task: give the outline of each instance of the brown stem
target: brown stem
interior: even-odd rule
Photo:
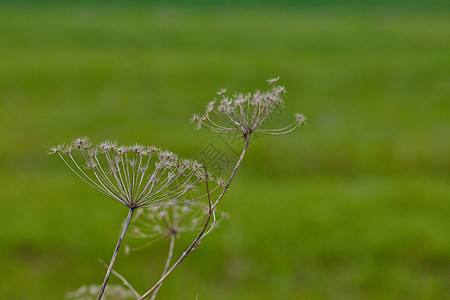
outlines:
[[[228,189],[240,165],[245,155],[249,144],[250,138],[251,133],[248,133],[245,135],[246,141],[244,148],[238,161],[233,171],[227,184],[222,192],[218,197],[218,198],[215,202],[212,208],[214,210]]]
[[[205,232],[207,228],[211,218],[212,213],[228,189],[242,161],[244,157],[249,144],[250,138],[250,133],[245,134],[246,141],[245,146],[237,163],[233,171],[227,184],[222,192],[217,199],[213,204],[211,200],[208,186],[208,182],[206,180],[206,185],[209,202],[209,207],[208,216],[202,229],[194,241],[171,268],[169,271],[164,274],[156,284],[141,297],[137,300],[142,300],[149,296],[153,292],[158,288],[184,259],[188,256],[191,251],[197,247]]]
[[[124,237],[130,223],[133,214],[135,209],[134,208],[130,208],[126,221],[123,228],[117,244],[110,262],[106,275],[100,290],[97,300],[100,300],[102,297],[104,292],[112,270],[114,264],[119,250]]]
[[[171,234],[170,237],[171,238],[170,242],[169,251],[165,266],[163,271],[162,276],[164,276],[168,269],[171,261],[172,259],[174,246],[175,238],[175,234]],[[157,289],[154,292],[150,300],[154,300],[161,286],[160,284]]]

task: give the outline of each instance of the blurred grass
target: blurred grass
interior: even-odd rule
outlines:
[[[226,299],[441,299],[450,298],[450,233],[449,174],[450,167],[449,68],[449,10],[433,11],[268,9],[250,10],[224,9],[179,9],[175,7],[35,6],[1,6],[0,15],[0,187],[4,194],[0,207],[0,299],[61,299],[65,292],[84,284],[99,283],[104,271],[97,259],[108,260],[126,210],[87,188],[55,158],[43,155],[49,147],[84,134],[96,140],[116,139],[123,143],[139,142],[164,146],[183,156],[196,156],[216,135],[196,130],[187,122],[193,112],[200,112],[219,88],[228,87],[231,92],[266,88],[264,80],[279,74],[289,93],[281,119],[287,123],[292,112],[304,112],[310,120],[307,128],[283,137],[260,136],[250,148],[249,154],[223,206],[232,216],[182,266],[161,290],[161,299]],[[118,267],[141,291],[157,278],[167,244],[118,261]],[[188,236],[178,243],[187,244]]]

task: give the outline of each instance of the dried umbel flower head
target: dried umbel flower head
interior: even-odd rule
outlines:
[[[76,290],[66,293],[66,299],[87,300],[96,300],[101,287],[100,285],[91,285],[87,286],[82,286]],[[102,299],[109,300],[107,299],[114,300],[123,300],[136,299],[135,295],[132,292],[120,285],[109,285],[107,290]]]
[[[152,238],[156,236],[168,236],[172,234],[176,235],[183,232],[195,231],[201,228],[203,219],[208,215],[208,206],[198,203],[191,202],[182,204],[170,203],[166,205],[160,206],[149,207],[139,211],[136,216],[131,225],[132,227],[131,232],[135,237],[144,238]]]
[[[209,182],[213,181],[212,176],[206,172],[198,162],[191,160],[181,159],[175,154],[166,150],[160,150],[153,146],[144,146],[136,144],[129,146],[119,146],[114,142],[107,141],[93,147],[88,138],[78,138],[68,146],[58,146],[51,149],[50,154],[57,154],[78,177],[98,191],[131,209],[159,204],[178,199],[190,191],[194,191],[195,187],[208,178]]]
[[[198,125],[198,129],[203,127],[215,132],[239,132],[246,136],[253,132],[256,132],[275,135],[287,133],[306,123],[306,118],[300,114],[295,114],[295,120],[289,125],[283,128],[275,129],[268,129],[264,128],[264,124],[270,117],[274,110],[283,105],[283,98],[286,93],[285,87],[276,85],[279,77],[267,80],[267,82],[273,87],[265,92],[257,91],[253,93],[241,94],[243,93],[235,94],[231,98],[226,96],[226,89],[221,89],[217,94],[223,97],[219,101],[214,100],[207,104],[205,113],[201,116],[195,114],[191,120]]]
[[[165,205],[149,207],[139,210],[136,215],[131,224],[131,236],[138,238],[149,240],[150,241],[143,246],[131,249],[127,246],[126,251],[137,250],[149,245],[158,240],[171,236],[178,236],[182,233],[199,231],[204,226],[204,222],[209,213],[209,207],[205,203],[195,202],[188,202],[183,204],[169,203]],[[216,218],[217,210],[214,213],[214,222],[213,227],[223,218],[227,217],[226,213],[220,212],[217,220]]]

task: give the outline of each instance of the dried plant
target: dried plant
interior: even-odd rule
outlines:
[[[233,180],[236,173],[240,166],[247,151],[251,138],[252,133],[256,132],[274,135],[279,135],[289,133],[298,127],[306,124],[306,117],[302,114],[294,114],[295,121],[286,127],[277,129],[263,129],[265,123],[271,116],[275,108],[283,104],[282,96],[287,92],[284,87],[274,85],[279,79],[279,77],[267,80],[267,81],[273,88],[266,92],[259,92],[243,94],[237,94],[231,99],[225,97],[226,89],[222,89],[217,93],[223,97],[218,106],[215,101],[208,103],[205,114],[201,117],[195,113],[191,121],[198,124],[197,129],[204,128],[208,129],[214,132],[234,132],[241,135],[245,140],[245,144],[242,150],[239,158],[224,188],[217,198],[214,202],[209,198],[210,204],[209,217],[213,213],[228,189]],[[204,226],[193,242],[182,255],[179,259],[161,278],[152,288],[139,299],[143,299],[158,289],[161,284],[190,253],[194,250],[209,231],[206,231],[210,218],[207,219]],[[219,121],[213,121],[211,115],[215,115]]]
[[[193,191],[196,186],[207,179],[209,175],[199,163],[193,160],[179,159],[177,155],[167,150],[162,151],[153,146],[134,145],[130,146],[121,146],[108,141],[95,146],[91,144],[88,138],[78,138],[67,146],[58,146],[51,149],[49,154],[57,154],[74,173],[81,179],[96,190],[127,207],[129,211],[98,296],[101,300],[123,239],[127,230],[134,212],[138,208],[178,201],[189,191]],[[200,195],[183,201],[192,201],[205,196]],[[155,163],[150,164],[151,160]]]
[[[245,136],[253,132],[276,135],[285,134],[292,131],[306,122],[306,118],[301,114],[294,114],[295,120],[289,125],[283,128],[275,129],[266,129],[264,125],[275,109],[283,105],[283,97],[286,93],[285,87],[275,85],[279,78],[268,79],[268,81],[272,86],[271,90],[264,92],[257,90],[256,92],[243,94],[241,93],[235,94],[230,98],[226,96],[226,89],[221,89],[217,94],[223,96],[220,101],[214,100],[208,103],[205,113],[201,116],[194,114],[191,121],[197,123],[199,129],[203,127],[215,132],[240,132]]]
[[[149,207],[138,211],[131,225],[130,236],[135,238],[144,239],[148,241],[146,244],[132,249],[128,248],[128,252],[139,250],[160,240],[172,236],[176,237],[182,233],[198,231],[203,225],[203,220],[207,217],[209,208],[204,203],[194,202],[190,202],[188,203],[178,204],[176,203],[160,206]]]
[[[193,160],[179,159],[177,155],[167,150],[162,151],[153,146],[134,145],[130,146],[119,146],[115,143],[107,141],[93,147],[88,138],[77,138],[73,143],[67,146],[58,146],[51,149],[50,154],[58,154],[70,169],[81,179],[96,190],[131,209],[150,206],[174,200],[179,198],[205,180],[207,174],[199,163]],[[81,159],[76,158],[74,152],[78,152]],[[150,164],[153,159],[154,163]]]
[[[294,114],[294,122],[282,128],[266,129],[266,121],[270,119],[275,109],[282,108],[286,91],[284,87],[276,85],[279,77],[267,80],[271,87],[268,91],[242,94],[235,94],[230,98],[226,96],[226,88],[216,93],[222,97],[219,101],[215,100],[208,104],[205,113],[201,116],[195,114],[191,121],[197,123],[197,129],[205,128],[214,132],[239,134],[245,141],[241,154],[228,180],[216,180],[196,161],[181,159],[170,151],[162,151],[155,147],[135,145],[131,146],[119,146],[115,143],[107,142],[93,147],[87,138],[76,139],[71,145],[52,148],[50,153],[57,154],[76,175],[93,188],[127,207],[129,212],[109,266],[105,265],[108,269],[97,299],[101,299],[111,272],[115,274],[128,289],[130,293],[140,300],[152,295],[154,300],[161,285],[180,264],[200,243],[216,224],[216,208],[227,191],[246,154],[253,133],[276,135],[286,134],[307,123],[303,114]],[[145,293],[141,296],[122,275],[113,270],[115,259],[134,212],[140,207],[132,227],[131,236],[150,239],[150,243],[170,236],[169,251],[161,278]],[[177,261],[170,268],[176,235],[189,231],[199,231],[194,240]],[[85,287],[69,295],[83,295],[88,289],[90,293],[93,289]],[[208,205],[198,205],[192,201],[207,197]],[[205,183],[205,192],[192,193],[201,183]],[[213,201],[210,193],[218,188],[222,188],[217,198]],[[208,187],[211,182],[215,183],[213,188]],[[74,151],[80,158],[75,158]]]

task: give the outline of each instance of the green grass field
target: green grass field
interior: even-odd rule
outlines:
[[[267,88],[264,79],[279,75],[289,94],[278,124],[290,121],[292,112],[303,112],[309,119],[308,126],[283,137],[259,136],[251,146],[244,163],[220,208],[231,215],[183,264],[161,288],[160,299],[240,299],[450,299],[450,131],[449,10],[341,9],[264,8],[260,9],[96,6],[22,6],[0,5],[0,191],[0,299],[63,299],[66,292],[85,284],[100,284],[105,272],[98,259],[109,260],[128,210],[94,191],[74,176],[57,157],[44,154],[50,147],[86,135],[99,142],[109,138],[127,144],[136,142],[164,146],[183,156],[196,157],[209,142],[225,148],[216,135],[188,124],[192,113],[201,112],[220,87],[233,92]],[[121,253],[116,267],[142,293],[159,277],[168,245],[168,240],[127,258]],[[184,236],[177,242],[180,255],[193,236]]]

